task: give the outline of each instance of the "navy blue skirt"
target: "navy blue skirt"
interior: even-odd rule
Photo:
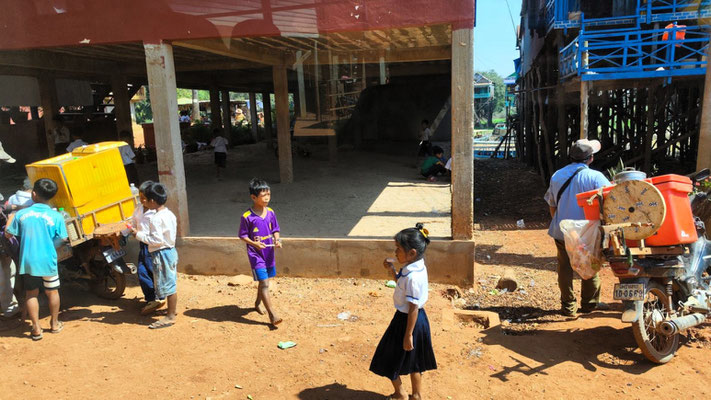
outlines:
[[[437,368],[436,361],[432,346],[429,322],[424,309],[420,309],[413,333],[413,351],[407,351],[403,350],[403,342],[408,320],[408,314],[397,311],[377,347],[370,366],[370,371],[394,381],[401,375],[407,375],[414,372],[421,373],[428,370],[433,370]]]

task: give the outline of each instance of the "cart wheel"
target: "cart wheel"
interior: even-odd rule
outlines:
[[[90,282],[91,291],[100,297],[107,299],[114,300],[120,298],[124,293],[126,285],[126,279],[124,274],[117,271],[109,265],[107,263],[103,269],[103,275],[100,275],[97,279]]]

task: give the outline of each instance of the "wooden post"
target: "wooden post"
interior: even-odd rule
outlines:
[[[58,104],[55,80],[53,76],[42,74],[39,79],[41,103],[43,111],[43,118],[48,151],[48,155],[51,157],[55,156],[55,145],[54,138],[49,134],[55,127],[54,119],[58,109]]]
[[[301,63],[302,51],[297,51],[296,55],[296,59],[298,60],[297,68],[298,90],[298,97],[300,106],[299,109],[299,114],[300,118],[306,118],[306,104],[305,83],[304,76],[303,61]]]
[[[701,118],[699,134],[697,157],[697,171],[706,168],[711,168],[711,43],[707,50],[706,60],[707,62],[703,98],[701,106]]]
[[[647,113],[646,130],[643,137],[644,143],[644,152],[643,171],[650,175],[651,169],[652,146],[652,142],[655,129],[654,122],[655,124],[655,109],[656,95],[655,97],[656,87],[652,86],[647,89],[648,94],[647,97]]]
[[[338,56],[333,56],[331,59],[330,75],[331,83],[331,107],[334,109],[339,107],[337,100],[341,92],[339,77],[339,60]],[[335,134],[332,136],[328,136],[328,144],[329,162],[334,164],[337,160],[337,138]],[[337,111],[333,111],[332,115],[337,115]]]
[[[292,152],[290,132],[288,86],[286,67],[282,65],[278,66],[273,66],[273,80],[275,95],[275,102],[277,118],[277,133],[278,147],[280,178],[281,183],[293,183],[293,171]]]
[[[200,113],[199,92],[198,90],[192,90],[192,105],[191,120],[194,122],[200,119],[201,119]]]
[[[362,60],[362,85],[362,90],[365,90],[367,87],[367,75],[365,59],[364,57]]]
[[[590,85],[588,81],[581,81],[580,84],[580,139],[588,139],[589,109],[589,95]]]
[[[557,109],[557,122],[559,150],[557,167],[561,167],[567,163],[568,155],[568,124],[566,112],[566,107],[565,100],[566,102],[565,91],[561,84],[558,84],[556,89]]]
[[[130,100],[128,97],[128,84],[125,76],[118,74],[114,74],[111,78],[111,82],[113,95],[114,111],[116,122],[117,137],[120,139],[120,133],[124,131],[128,132],[131,138],[131,145],[133,145],[132,121],[130,107]]]
[[[451,113],[452,119],[452,176],[451,180],[452,202],[451,212],[452,228],[452,235],[454,239],[469,240],[473,238],[474,169],[473,162],[474,98],[474,33],[473,28],[452,30],[452,80],[451,85],[452,107]]]
[[[222,119],[221,115],[220,106],[219,92],[218,88],[213,86],[209,89],[210,99],[210,113],[211,125],[213,129],[222,127]]]
[[[386,69],[385,59],[382,55],[379,59],[380,84],[384,86],[387,82]]]
[[[249,92],[249,99],[250,105],[249,109],[250,113],[250,118],[251,130],[252,136],[255,142],[259,142],[258,127],[258,120],[257,111],[256,94],[253,92]]]
[[[232,116],[230,98],[229,94],[229,90],[222,90],[221,93],[222,118],[223,130],[223,136],[229,141],[231,137],[231,114]]]
[[[175,70],[172,46],[166,43],[156,44],[145,43],[144,47],[146,59],[147,74],[151,99],[151,108],[153,113],[159,180],[168,188],[168,198],[167,207],[176,215],[178,223],[177,232],[180,237],[188,236],[189,232],[189,218],[181,139],[178,119],[176,113],[178,109]]]
[[[271,110],[272,110],[271,103],[271,94],[267,92],[262,94],[263,99],[264,121],[264,130],[266,138],[267,148],[272,149],[274,148],[273,141],[272,123],[272,119]]]

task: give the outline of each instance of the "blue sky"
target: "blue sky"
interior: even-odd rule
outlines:
[[[518,58],[519,54],[515,46],[516,35],[507,6],[507,1],[511,9],[511,14],[517,26],[520,22],[521,0],[477,0],[476,2],[477,10],[475,34],[475,67],[477,71],[495,69],[503,78],[514,72],[513,59]]]

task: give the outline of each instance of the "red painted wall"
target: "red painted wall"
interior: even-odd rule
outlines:
[[[284,34],[308,34],[393,28],[450,23],[456,28],[473,27],[475,22],[475,0],[119,0],[5,0],[0,15],[0,49],[8,49],[130,42],[157,42],[163,40],[193,39],[220,37],[262,36]]]

